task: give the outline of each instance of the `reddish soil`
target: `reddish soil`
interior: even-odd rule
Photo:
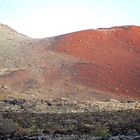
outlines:
[[[16,70],[8,73],[6,74],[0,75],[0,85],[3,86],[9,86],[7,87],[12,86],[16,86],[16,87],[20,86],[21,88],[23,81],[25,81],[29,79],[29,75],[27,74],[26,70],[22,69],[18,70]]]
[[[84,85],[90,86],[91,88],[95,88],[107,92],[123,96],[128,96],[136,98],[140,98],[140,41],[140,27],[132,26],[124,27],[117,27],[106,29],[91,30],[87,30],[79,32],[72,33],[60,36],[57,38],[57,44],[55,48],[55,52],[64,53],[75,57],[82,61],[74,65],[70,68],[70,72],[75,73],[72,77],[72,80],[77,83],[81,83]]]

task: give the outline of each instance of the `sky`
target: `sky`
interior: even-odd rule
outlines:
[[[6,24],[19,32],[34,38],[38,38],[54,36],[71,32],[88,29],[92,29],[108,27],[126,25],[140,25],[140,0],[0,0],[0,23]]]

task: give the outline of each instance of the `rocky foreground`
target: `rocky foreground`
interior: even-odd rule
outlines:
[[[28,100],[22,99],[8,98],[0,101],[0,139],[5,140],[59,140],[63,139],[67,140],[80,139],[86,140],[84,139],[99,140],[103,139],[116,140],[140,140],[140,101],[123,101],[111,100],[106,102],[92,101],[83,102],[71,101],[65,98],[58,99],[40,100],[34,99]]]

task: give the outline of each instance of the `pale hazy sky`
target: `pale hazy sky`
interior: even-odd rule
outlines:
[[[18,31],[29,36],[34,37],[48,37],[71,32],[80,30],[104,27],[118,26],[123,25],[140,25],[140,0],[0,0],[0,22],[8,25]]]

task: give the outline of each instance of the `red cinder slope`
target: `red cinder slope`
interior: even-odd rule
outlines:
[[[140,98],[140,27],[134,26],[124,26],[120,27],[115,27],[107,29],[87,30],[68,34],[57,37],[54,39],[58,42],[51,49],[57,52],[62,53],[73,56],[79,59],[80,61],[72,66],[69,70],[70,73],[74,73],[74,76],[72,76],[72,81],[78,83],[97,89],[101,91],[108,92],[114,95],[120,95],[120,97],[126,96],[125,97],[129,96],[133,98]]]
[[[108,28],[103,28],[95,30],[86,30],[49,38],[37,39],[33,39],[18,33],[6,25],[0,24],[0,98],[2,93],[3,95],[3,87],[8,87],[4,89],[9,91],[7,92],[13,91],[25,93],[23,96],[33,94],[37,98],[45,99],[46,98],[60,98],[65,97],[70,99],[83,100],[107,100],[111,98],[120,99],[140,99],[140,27],[136,26],[127,26]],[[11,94],[11,97],[16,96]],[[10,96],[5,94],[4,94],[4,96]]]

